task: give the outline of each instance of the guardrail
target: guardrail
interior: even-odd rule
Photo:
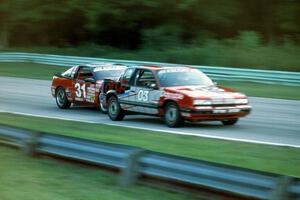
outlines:
[[[248,197],[271,200],[300,200],[300,179],[294,177],[282,176],[277,174],[267,173],[235,167],[204,161],[163,154],[129,146],[94,141],[52,134],[35,132],[28,130],[16,128],[8,126],[0,125],[0,143],[11,145],[21,148],[27,155],[46,154],[77,160],[84,162],[116,168],[121,170],[120,184],[126,186],[134,183],[140,175],[145,175],[148,177],[153,177],[170,181],[174,183],[178,182],[225,192]]]
[[[30,62],[53,65],[64,66],[82,65],[83,64],[98,62],[113,63],[118,63],[128,65],[142,65],[175,66],[191,66],[197,68],[202,71],[215,80],[245,81],[260,83],[277,84],[283,85],[300,86],[300,72],[287,72],[283,71],[261,70],[250,69],[234,68],[221,67],[203,66],[193,65],[175,64],[155,62],[134,61],[128,60],[105,59],[101,58],[82,57],[72,56],[66,56],[46,54],[28,53],[0,53],[0,62]]]

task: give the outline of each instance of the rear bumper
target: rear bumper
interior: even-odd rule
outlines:
[[[55,96],[55,89],[57,89],[53,86],[51,86],[51,93],[54,98]]]
[[[237,105],[235,106],[226,106],[220,107],[206,106],[196,107],[193,109],[181,109],[181,115],[182,115],[184,119],[192,121],[210,120],[214,121],[215,120],[219,121],[229,119],[244,117],[248,115],[251,111],[252,107],[248,105]]]

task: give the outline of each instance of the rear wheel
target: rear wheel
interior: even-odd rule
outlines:
[[[66,93],[63,87],[59,87],[56,91],[56,102],[58,107],[62,109],[66,109],[70,108],[71,104],[71,102],[69,102],[67,98]]]
[[[238,122],[238,118],[234,118],[236,119],[232,119],[224,120],[222,121],[223,125],[229,126],[227,125],[233,125],[237,123]]]
[[[165,108],[165,113],[164,118],[165,116],[165,122],[167,126],[172,127],[180,127],[183,123],[184,120],[183,119],[181,115],[178,107],[176,103],[174,102],[168,102]]]
[[[111,96],[108,101],[108,114],[110,119],[114,121],[119,121],[123,120],[123,119],[125,116],[125,112],[121,107],[116,96]]]

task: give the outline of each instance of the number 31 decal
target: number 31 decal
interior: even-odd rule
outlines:
[[[83,97],[86,98],[86,87],[84,83],[82,86],[78,83],[75,84],[76,91],[76,95],[77,97],[81,97],[82,95],[83,92]]]
[[[138,92],[138,101],[144,101],[144,102],[149,100],[149,91],[145,91],[141,90]]]

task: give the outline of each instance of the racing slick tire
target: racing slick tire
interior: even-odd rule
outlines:
[[[108,112],[109,118],[113,121],[119,121],[123,120],[123,119],[125,116],[125,112],[121,107],[116,96],[111,96],[108,101]]]
[[[169,127],[173,128],[182,126],[184,121],[181,115],[178,107],[176,103],[174,102],[169,102],[165,107],[165,114],[164,116],[166,125]]]
[[[61,109],[66,109],[70,108],[71,104],[72,103],[68,101],[65,90],[63,87],[59,87],[56,91],[55,97],[57,106]]]
[[[223,125],[227,126],[236,124],[238,122],[238,118],[233,119],[225,120],[222,121]]]

